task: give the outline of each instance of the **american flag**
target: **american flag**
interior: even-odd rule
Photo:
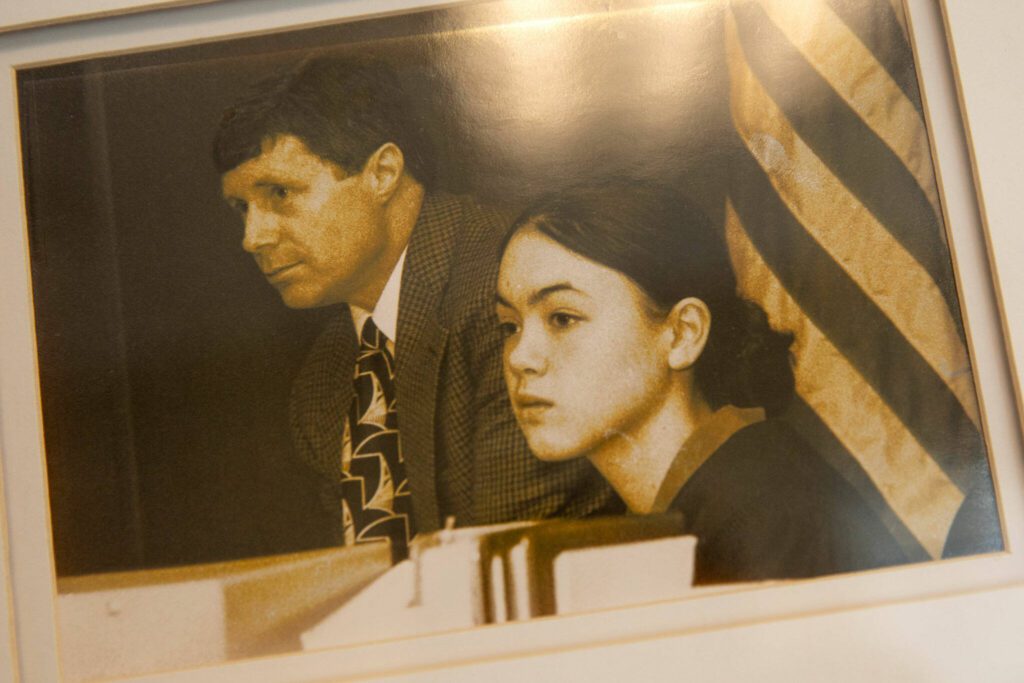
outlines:
[[[920,560],[1001,549],[1002,544],[986,447],[914,60],[900,0],[734,0],[725,7],[724,37],[729,69],[731,116],[743,148],[731,171],[725,228],[743,295],[763,305],[775,327],[793,332],[798,400],[787,417],[869,501],[912,558]]]

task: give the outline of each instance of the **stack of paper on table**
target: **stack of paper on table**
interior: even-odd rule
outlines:
[[[546,615],[579,612],[682,597],[691,591],[696,538],[682,535],[681,519],[676,515],[610,517],[586,520],[558,520],[444,530],[418,537],[412,545],[410,559],[395,566],[301,637],[304,649],[314,649],[443,631]]]

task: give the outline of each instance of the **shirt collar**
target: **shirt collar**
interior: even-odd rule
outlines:
[[[665,512],[669,506],[690,478],[712,454],[716,451],[734,434],[742,428],[763,420],[765,417],[763,408],[741,408],[731,405],[725,405],[717,410],[687,438],[670,466],[654,500],[652,512]]]
[[[372,317],[377,327],[392,343],[396,342],[399,298],[400,293],[402,273],[407,251],[407,247],[403,251],[393,269],[380,295],[372,312],[355,306],[350,306],[351,312],[357,335],[361,334],[362,328],[368,318]]]

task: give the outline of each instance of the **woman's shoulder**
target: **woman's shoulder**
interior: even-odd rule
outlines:
[[[771,418],[740,428],[716,450],[698,470],[680,493],[680,498],[684,496],[686,487],[691,489],[691,497],[699,489],[729,491],[728,497],[734,501],[733,505],[745,507],[761,506],[762,514],[769,516],[774,515],[797,519],[807,514],[840,515],[864,515],[867,505],[863,498],[841,474],[787,422],[781,419]]]
[[[672,507],[683,512],[688,530],[698,536],[704,547],[697,569],[720,580],[742,580],[766,578],[795,578],[869,568],[906,561],[889,531],[856,490],[785,421],[770,419],[740,428],[694,474],[678,494]]]
[[[769,418],[743,427],[731,435],[708,459],[694,475],[690,483],[699,485],[703,479],[713,480],[720,485],[724,479],[743,490],[750,488],[752,493],[762,494],[771,489],[766,483],[774,484],[773,495],[781,492],[780,488],[802,487],[810,480],[824,480],[828,483],[835,478],[835,483],[845,482],[789,424],[779,419]]]

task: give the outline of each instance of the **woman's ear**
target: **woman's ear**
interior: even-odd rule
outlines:
[[[667,323],[670,328],[672,340],[668,356],[669,366],[675,370],[682,370],[691,367],[701,355],[707,342],[711,324],[711,317],[707,305],[699,298],[689,297],[676,303],[668,314]]]
[[[390,199],[397,189],[404,170],[404,157],[400,148],[393,143],[387,142],[382,145],[370,155],[364,166],[364,171],[373,192],[383,203]]]

